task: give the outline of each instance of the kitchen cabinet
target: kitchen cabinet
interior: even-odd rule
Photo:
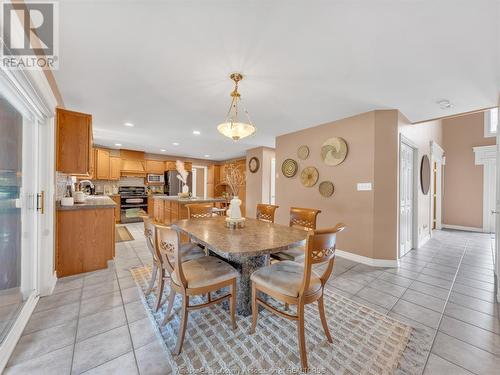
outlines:
[[[192,172],[192,162],[184,162],[184,166],[186,171]]]
[[[165,163],[164,161],[154,160],[146,160],[146,172],[149,174],[163,174],[165,170]]]
[[[101,149],[97,149],[96,152],[96,171],[95,175],[96,179],[110,180],[110,152],[107,150]]]
[[[91,170],[92,136],[92,115],[88,114],[71,111],[60,108],[56,108],[56,170],[63,173],[84,176],[88,176]]]
[[[176,168],[176,164],[175,161],[165,161],[165,171],[170,171],[174,170],[175,172]]]
[[[147,202],[148,206],[147,208],[148,216],[152,218],[154,217],[154,200],[152,196],[148,196]]]
[[[56,269],[57,277],[62,277],[107,268],[108,261],[113,259],[115,246],[115,208],[112,207],[108,208],[77,209],[69,210],[56,210]]]
[[[115,223],[120,223],[120,208],[121,202],[120,195],[113,195],[109,197],[114,201],[116,205],[114,209],[115,221]]]
[[[121,158],[112,156],[110,158],[110,180],[119,180],[121,175]]]
[[[121,149],[120,154],[122,162],[121,167],[121,176],[141,177],[145,177],[146,173],[146,168],[144,156],[144,152],[132,150]]]

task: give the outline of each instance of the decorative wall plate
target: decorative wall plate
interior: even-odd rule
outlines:
[[[347,142],[342,138],[338,137],[334,137],[326,140],[321,147],[321,158],[327,165],[334,166],[341,164],[345,159],[347,155],[348,149]]]
[[[293,177],[297,173],[298,167],[298,165],[296,161],[292,159],[287,159],[283,161],[282,166],[282,172],[285,177],[289,178]]]
[[[309,155],[309,150],[308,146],[305,145],[301,145],[297,150],[297,156],[302,160],[306,160]]]
[[[252,157],[249,161],[248,165],[250,173],[256,173],[258,170],[260,166],[260,163],[258,158],[256,157]]]
[[[334,191],[334,186],[332,182],[330,181],[322,181],[319,185],[319,190],[320,194],[324,197],[329,197],[333,195]]]
[[[318,170],[314,167],[307,167],[302,170],[301,175],[301,181],[303,185],[307,187],[311,187],[315,185],[317,183],[319,176]]]

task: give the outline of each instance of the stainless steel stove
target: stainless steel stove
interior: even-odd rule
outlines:
[[[147,211],[147,197],[146,188],[143,186],[121,186],[119,189],[121,205],[120,214],[120,219],[122,223],[141,222],[140,213],[142,211]]]

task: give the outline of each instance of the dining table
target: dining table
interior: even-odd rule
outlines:
[[[234,267],[238,271],[239,275],[237,282],[237,311],[239,315],[247,316],[252,313],[251,298],[251,283],[250,276],[256,270],[269,264],[271,254],[280,252],[296,246],[304,246],[308,232],[301,229],[250,218],[246,218],[242,228],[227,228],[225,217],[217,216],[216,217],[179,220],[172,224],[172,228],[189,237],[192,241],[205,247],[213,254],[223,259]]]

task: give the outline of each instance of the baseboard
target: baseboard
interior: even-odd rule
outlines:
[[[445,229],[449,229],[462,231],[477,232],[483,232],[483,228],[473,227],[462,226],[454,225],[442,224],[442,228]]]
[[[379,259],[371,258],[355,254],[350,252],[339,250],[337,249],[335,253],[339,257],[350,260],[360,263],[375,267],[390,267],[395,268],[399,266],[399,260],[393,260]]]
[[[0,373],[2,373],[7,364],[10,357],[15,348],[18,341],[21,336],[24,329],[39,299],[39,296],[32,294],[27,300],[24,304],[18,317],[11,328],[11,329],[0,346]]]

